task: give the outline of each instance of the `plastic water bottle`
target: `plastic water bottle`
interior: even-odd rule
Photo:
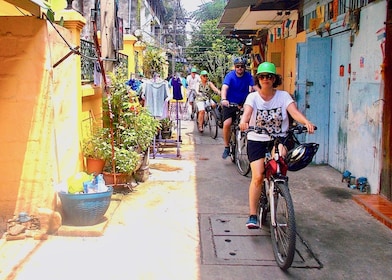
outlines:
[[[272,157],[270,152],[267,152],[265,155],[266,160],[270,160],[271,158]]]
[[[103,174],[98,174],[96,177],[98,188],[97,192],[104,192],[108,191],[108,187],[106,186],[105,181],[103,177]]]
[[[87,193],[96,193],[97,191],[96,185],[97,186],[95,183],[95,179],[92,180],[87,182],[86,181]]]

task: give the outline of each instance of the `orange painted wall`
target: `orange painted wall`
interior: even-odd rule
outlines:
[[[283,83],[284,89],[290,93],[290,94],[294,94],[295,90],[296,72],[296,55],[297,43],[306,42],[306,32],[301,33],[297,34],[296,38],[290,39],[285,39],[284,54],[285,58],[284,63],[284,68],[282,73],[283,79]]]
[[[2,132],[0,136],[0,165],[2,169],[3,176],[0,188],[0,219],[7,219],[23,210],[33,215],[38,207],[42,207],[54,209],[55,205],[54,185],[80,170],[79,127],[79,110],[82,106],[78,90],[80,82],[75,75],[77,69],[76,56],[71,56],[54,69],[53,64],[58,61],[68,53],[69,49],[60,37],[47,21],[38,19],[34,17],[0,17],[0,128]],[[64,37],[71,41],[72,35],[66,28],[58,27]]]
[[[290,94],[294,94],[295,89],[296,71],[296,53],[297,43],[304,42],[306,41],[306,32],[301,33],[297,34],[296,38],[284,39],[275,40],[274,42],[267,42],[267,61],[272,61],[273,53],[280,53],[280,66],[277,67],[277,73],[282,75],[283,84],[279,88],[284,90],[290,93]]]

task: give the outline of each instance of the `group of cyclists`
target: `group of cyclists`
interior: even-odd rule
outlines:
[[[238,108],[228,105],[237,104],[244,109],[239,126],[241,131],[245,131],[250,127],[264,128],[271,134],[282,139],[281,143],[285,143],[284,139],[289,128],[289,116],[299,123],[306,127],[309,133],[314,133],[315,126],[299,111],[291,95],[286,91],[276,89],[282,82],[281,75],[276,73],[276,66],[270,62],[264,62],[260,64],[254,77],[246,70],[246,59],[238,57],[233,60],[234,68],[225,77],[220,91],[208,78],[208,73],[204,70],[198,74],[197,69],[192,68],[190,74],[186,77],[188,102],[191,107],[195,101],[199,112],[198,121],[198,131],[203,132],[203,122],[206,102],[211,102],[209,96],[214,92],[221,96],[223,131],[222,130],[224,146],[222,158],[226,159],[230,154],[229,141],[232,122]],[[247,136],[247,152],[251,168],[252,177],[249,187],[249,217],[245,225],[250,229],[260,228],[256,212],[259,198],[262,191],[262,184],[264,177],[264,160],[267,153],[272,153],[273,142],[265,138],[265,135],[249,132]],[[284,145],[279,143],[279,151],[282,156],[286,155],[289,149]]]

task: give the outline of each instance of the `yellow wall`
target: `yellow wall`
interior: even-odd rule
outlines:
[[[292,39],[286,39],[284,49],[285,58],[284,63],[284,69],[281,73],[283,78],[283,88],[291,94],[294,94],[295,90],[296,72],[296,55],[297,43],[306,42],[306,32],[301,32],[303,33],[297,34],[296,38]]]
[[[297,34],[296,38],[291,39],[279,39],[272,42],[267,42],[267,56],[266,54],[267,61],[275,62],[273,58],[273,54],[280,54],[280,66],[277,65],[277,73],[282,75],[282,80],[283,84],[279,88],[284,90],[290,93],[290,94],[294,94],[295,89],[296,71],[296,53],[297,43],[304,42],[306,41],[306,32],[301,32],[303,33]]]
[[[284,69],[284,63],[285,59],[284,52],[284,45],[285,41],[281,39],[277,40],[273,41],[275,42],[267,42],[267,49],[266,60],[275,64],[277,73],[282,75],[282,78],[284,82],[284,79],[283,75]],[[276,59],[276,55],[280,55],[280,59]],[[278,88],[283,89],[284,89],[283,85]]]
[[[131,74],[135,74],[136,72],[136,68],[135,70],[136,65],[135,64],[135,60],[133,59],[135,54],[134,45],[136,43],[137,39],[135,36],[128,34],[124,34],[123,42],[124,48],[123,46],[124,49],[120,51],[122,53],[128,56],[128,77],[131,77]]]
[[[72,55],[53,69],[53,65],[68,53],[69,49],[60,37],[47,21],[38,19],[34,17],[0,17],[0,90],[0,128],[3,132],[0,137],[0,164],[3,168],[4,175],[0,189],[0,206],[2,218],[10,218],[15,213],[25,211],[31,214],[35,212],[37,207],[55,209],[54,185],[80,170],[79,129],[79,120],[81,104],[78,93],[80,84],[80,73],[78,80],[77,71],[77,56]],[[61,33],[67,40],[72,41],[72,34],[65,28],[57,26]]]
[[[72,54],[53,69],[53,65],[65,57],[70,51],[68,46],[54,29],[48,21],[29,16],[0,16],[0,128],[2,132],[0,136],[0,164],[3,168],[4,177],[0,186],[0,224],[23,210],[33,215],[38,207],[55,209],[56,204],[54,185],[83,170],[84,159],[81,150],[81,140],[92,125],[101,123],[102,113],[102,88],[91,85],[81,85],[81,75],[80,56]],[[64,18],[64,27],[56,26],[62,36],[73,46],[80,45],[80,31],[86,21],[79,13],[71,10],[56,11],[56,19]],[[131,45],[126,53],[129,57],[130,71],[134,70],[134,53]]]

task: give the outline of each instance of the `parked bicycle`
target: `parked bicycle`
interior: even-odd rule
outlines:
[[[212,102],[210,98],[208,102],[206,100],[205,105],[205,111],[204,118],[202,126],[204,128],[208,128],[210,135],[212,139],[216,139],[216,138],[218,134],[218,122],[216,113],[212,105]],[[195,114],[196,118],[195,119],[197,127],[198,125],[198,118],[199,112],[197,106],[196,106],[195,110],[196,110]]]
[[[247,138],[245,133],[240,131],[239,125],[241,116],[243,113],[243,108],[240,108],[238,104],[234,103],[230,103],[228,107],[237,107],[236,115],[232,123],[231,128],[231,134],[229,143],[230,153],[230,157],[233,163],[235,163],[237,170],[241,175],[246,176],[250,171],[250,165],[247,153]]]
[[[294,258],[296,245],[296,225],[294,208],[288,185],[288,178],[286,175],[287,170],[292,171],[296,171],[304,168],[312,161],[314,156],[318,150],[319,144],[315,143],[307,143],[301,144],[294,134],[307,133],[306,127],[301,126],[297,126],[289,129],[288,134],[287,141],[293,141],[296,147],[288,152],[286,159],[281,158],[278,147],[281,142],[280,138],[270,135],[266,129],[250,127],[246,132],[253,131],[270,136],[274,142],[273,155],[269,154],[265,156],[265,176],[262,188],[262,193],[259,200],[258,215],[261,225],[266,225],[267,215],[269,213],[269,220],[273,251],[278,266],[283,270],[287,270],[292,264]]]

